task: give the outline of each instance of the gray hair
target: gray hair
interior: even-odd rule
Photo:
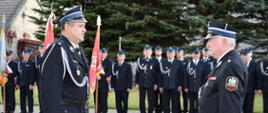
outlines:
[[[233,38],[226,38],[228,42],[229,48],[230,46],[233,50],[235,48],[236,44],[236,40]]]

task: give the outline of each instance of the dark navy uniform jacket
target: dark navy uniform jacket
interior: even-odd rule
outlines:
[[[193,61],[189,61],[186,69],[187,73],[187,74],[184,80],[185,88],[186,88],[190,91],[198,92],[200,87],[202,86],[205,81],[206,78],[208,74],[209,73],[207,68],[208,68],[206,63],[201,60],[199,60],[196,66]]]
[[[99,75],[101,76],[101,80],[100,78],[98,85],[100,85],[97,87],[102,88],[108,88],[108,83],[106,79],[112,75],[111,68],[112,70],[112,61],[111,63],[110,59],[106,58],[102,61],[102,65],[104,69],[105,74]]]
[[[206,70],[209,72],[211,72],[215,66],[216,62],[216,59],[215,59],[210,56],[209,57],[205,59],[203,58],[202,57],[202,61],[206,63],[207,67]]]
[[[118,63],[113,64],[112,69],[113,67],[112,71],[113,75],[112,76],[111,83],[113,89],[114,87],[114,90],[118,90],[121,91],[129,89],[127,88],[131,89],[132,87],[132,70],[130,64],[128,64],[128,63],[124,61],[123,64],[119,65]]]
[[[158,66],[158,62],[156,58],[152,57],[148,59],[144,58],[145,57],[141,57],[137,59],[138,68],[136,74],[136,78],[135,80],[136,84],[139,84],[139,87],[150,88],[151,88],[155,85],[157,85],[158,81],[158,76],[157,71],[158,73],[157,69],[159,68]]]
[[[59,113],[61,109],[61,103],[68,101],[79,103],[86,103],[88,94],[87,85],[88,77],[88,70],[89,68],[87,60],[82,49],[83,48],[79,48],[75,49],[69,41],[62,35],[58,40],[53,43],[46,51],[44,55],[44,60],[42,66],[41,72],[40,87],[40,96],[44,113]]]
[[[262,91],[262,92],[267,93],[268,93],[268,83],[267,85],[268,81],[268,59],[264,59],[264,60],[260,62],[260,67],[259,65],[260,68],[258,72],[259,72],[260,82],[259,80],[259,85]]]
[[[248,74],[247,69],[242,60],[240,56],[233,50],[231,50],[220,59],[215,68],[209,75],[208,81],[203,85],[201,90],[199,93],[199,113],[242,113],[243,97],[244,99],[245,93],[245,89],[246,87]]]
[[[250,61],[247,68],[248,70],[248,84],[246,90],[247,93],[254,93],[255,90],[260,88],[260,86],[258,84],[259,80],[258,73],[258,66],[256,62],[252,60],[250,60]]]
[[[183,83],[182,76],[183,76],[182,73],[183,71],[182,66],[183,68],[182,63],[175,59],[171,62],[168,61],[168,59],[163,59],[160,64],[160,74],[161,72],[160,78],[159,87],[162,87],[164,89],[177,89],[180,85],[181,87]]]
[[[34,85],[35,73],[35,65],[33,61],[29,59],[29,60],[25,62],[26,61],[21,60],[18,65],[19,66],[18,69],[20,73],[17,78],[17,83],[18,85],[23,87],[26,86],[28,87],[30,85]]]
[[[183,81],[183,83],[186,78],[187,76],[187,67],[189,60],[188,60],[184,58],[185,59],[180,60],[182,59],[177,59],[182,63],[183,69],[182,67],[183,71],[182,73],[183,73],[182,79]],[[185,83],[184,83],[181,85],[184,87],[185,87]]]

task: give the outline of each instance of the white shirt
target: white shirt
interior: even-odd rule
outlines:
[[[198,64],[199,60],[200,59],[196,60],[193,59],[193,62],[196,66]]]
[[[251,57],[247,63],[246,61],[246,65],[248,68],[250,63],[252,59]]]
[[[73,49],[79,48],[79,44],[74,44],[74,43],[70,41],[71,45],[75,48]]]
[[[207,61],[209,58],[210,57],[203,57],[203,60]]]
[[[156,59],[160,62],[162,58],[161,55],[160,57],[156,57]]]
[[[168,61],[172,63],[174,59],[173,57],[173,59],[170,60],[169,58]]]

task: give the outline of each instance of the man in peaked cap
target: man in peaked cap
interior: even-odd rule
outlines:
[[[154,107],[155,113],[161,113],[162,111],[162,95],[159,90],[159,88],[158,86],[157,90],[154,91]],[[160,75],[159,64],[164,58],[162,56],[162,47],[158,45],[157,45],[154,50],[156,61],[157,59],[157,67],[156,71],[157,71],[158,80],[157,81],[159,86],[159,82],[159,81],[161,73]]]
[[[13,51],[7,51],[7,69],[6,73],[8,80],[6,84],[5,85],[5,91],[4,90],[3,88],[2,91],[4,91],[2,94],[5,92],[5,95],[6,95],[5,100],[6,105],[5,106],[5,112],[8,113],[14,113],[15,107],[16,106],[15,99],[15,79],[19,74],[18,69],[18,65],[16,61],[15,63],[15,56]]]
[[[208,76],[208,80],[206,82],[202,87],[199,94],[199,113],[243,113],[242,107],[243,103],[243,99],[245,95],[246,85],[247,84],[248,72],[246,66],[241,58],[234,50],[236,43],[237,31],[229,25],[215,22],[211,22],[208,26],[208,33],[205,39],[207,41],[206,46],[210,51],[213,58],[217,59],[217,63],[215,69],[213,69]]]
[[[35,56],[35,70],[36,68],[35,80],[37,85],[38,91],[38,97],[39,103],[40,113],[42,113],[42,108],[41,110],[42,103],[39,101],[41,101],[40,96],[39,88],[40,90],[39,85],[39,83],[41,75],[40,71],[41,73],[41,68],[43,60],[43,55],[45,51],[43,44],[40,44],[38,49],[39,53],[39,54]]]
[[[102,48],[100,49],[101,55],[101,57],[102,65],[104,69],[105,74],[101,74],[100,76],[97,76],[98,82],[98,112],[96,113],[107,113],[107,108],[108,110],[107,106],[108,106],[107,100],[109,89],[110,79],[112,74],[111,70],[112,66],[112,62],[111,61],[108,57],[108,49],[106,48]],[[95,101],[96,97],[95,99],[96,95],[96,92],[94,92],[94,101],[96,106],[96,99]]]
[[[252,59],[253,52],[251,48],[246,48],[242,50],[241,53],[242,60],[243,60],[248,70],[248,83],[246,89],[246,94],[244,99],[243,108],[244,113],[253,113],[253,108],[255,92],[257,92],[259,89],[258,80],[259,82],[258,71],[258,66],[256,62]]]
[[[157,59],[155,59],[152,55],[153,51],[152,50],[152,46],[148,45],[145,45],[143,49],[143,56],[138,58],[137,61],[138,68],[136,74],[136,80],[135,78],[136,85],[139,89],[139,94],[140,102],[139,100],[140,112],[142,113],[146,113],[146,107],[145,103],[146,95],[148,100],[148,102],[147,100],[148,106],[148,113],[153,113],[154,107],[154,91],[156,91],[158,86],[157,84],[158,79],[157,68],[158,70],[158,65]]]
[[[196,48],[192,53],[192,58],[188,63],[186,69],[186,77],[184,77],[185,81],[184,79],[185,92],[187,92],[189,98],[189,102],[190,106],[189,113],[197,113],[198,111],[198,91],[200,87],[201,87],[204,82],[206,75],[207,77],[208,72],[206,66],[206,64],[201,60],[200,59],[200,49]]]
[[[185,58],[185,56],[184,52],[185,52],[183,48],[179,48],[179,46],[176,50],[176,56],[177,60],[178,60],[182,63],[183,67],[183,74],[182,79],[184,80],[187,76],[186,70],[188,62],[189,62],[189,60]],[[182,109],[183,107],[182,111],[183,113],[187,113],[188,111],[188,93],[185,92],[185,84],[183,84],[182,87],[182,93],[183,105]]]
[[[117,55],[117,62],[112,65],[112,76],[111,83],[113,90],[114,88],[115,93],[116,105],[117,113],[127,113],[128,109],[128,101],[129,93],[132,87],[132,72],[131,65],[125,61],[126,55],[126,51],[120,49]]]
[[[263,113],[268,113],[268,51],[266,51],[266,56],[264,56],[264,58],[260,61],[260,65],[259,68],[260,66],[259,73],[260,73],[259,76],[260,77],[259,84],[262,94],[263,98]]]
[[[210,69],[209,67],[210,71],[213,69],[216,62],[216,60],[210,56],[210,52],[208,48],[206,48],[206,47],[202,49],[202,60],[209,65]]]
[[[18,64],[18,69],[20,74],[17,77],[17,86],[20,90],[20,103],[21,113],[31,113],[33,112],[33,88],[34,84],[35,70],[34,63],[30,58],[30,56],[31,52],[29,48],[25,48],[23,51],[22,55],[23,59],[20,60]],[[28,112],[27,111],[26,107],[26,103],[28,103]]]
[[[180,92],[182,91],[182,87],[181,87],[183,83],[182,76],[182,74],[181,74],[183,71],[181,62],[180,62],[176,59],[175,58],[175,50],[173,47],[169,47],[167,50],[167,59],[162,60],[160,63],[160,71],[159,88],[160,92],[163,94],[162,101],[163,102],[162,107],[164,113],[169,113],[172,111],[172,113],[181,113],[180,100]],[[171,107],[170,105],[170,103],[172,103]],[[172,108],[172,110],[170,110],[170,108]]]
[[[88,70],[89,68],[87,59],[82,48],[79,44],[84,41],[85,32],[86,32],[85,26],[87,22],[82,11],[81,6],[75,6],[68,11],[61,17],[58,20],[58,22],[61,27],[61,35],[58,40],[51,44],[44,54],[44,60],[41,67],[40,90],[40,95],[42,106],[42,113],[64,113],[68,112],[73,113],[88,113],[87,107],[88,95]]]

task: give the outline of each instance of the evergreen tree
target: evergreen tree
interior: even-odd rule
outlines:
[[[238,36],[238,43],[242,42],[252,44],[256,48],[263,47],[267,47],[267,35],[266,28],[268,28],[267,21],[267,2],[263,0],[256,1],[252,0],[243,1],[241,0],[93,0],[89,1],[81,0],[50,0],[46,1],[42,0],[38,0],[41,7],[41,9],[35,9],[41,16],[31,18],[40,26],[40,30],[35,35],[42,40],[46,20],[51,11],[51,5],[53,2],[53,12],[55,12],[56,16],[62,15],[65,9],[77,4],[81,4],[83,6],[87,20],[89,21],[87,25],[88,34],[86,37],[86,41],[83,43],[86,48],[87,55],[90,56],[95,36],[96,28],[96,19],[97,15],[101,15],[102,19],[101,34],[101,47],[108,47],[113,57],[115,55],[118,49],[118,41],[119,37],[122,37],[122,49],[128,50],[128,55],[131,59],[135,58],[141,54],[142,48],[144,44],[159,45],[164,47],[173,46],[178,46],[186,48],[190,50],[194,47],[201,47],[202,43],[201,39],[206,35],[207,22],[213,20],[226,22],[232,25],[241,31]],[[59,36],[59,31],[57,28],[57,36]],[[188,46],[191,42],[192,46]]]

